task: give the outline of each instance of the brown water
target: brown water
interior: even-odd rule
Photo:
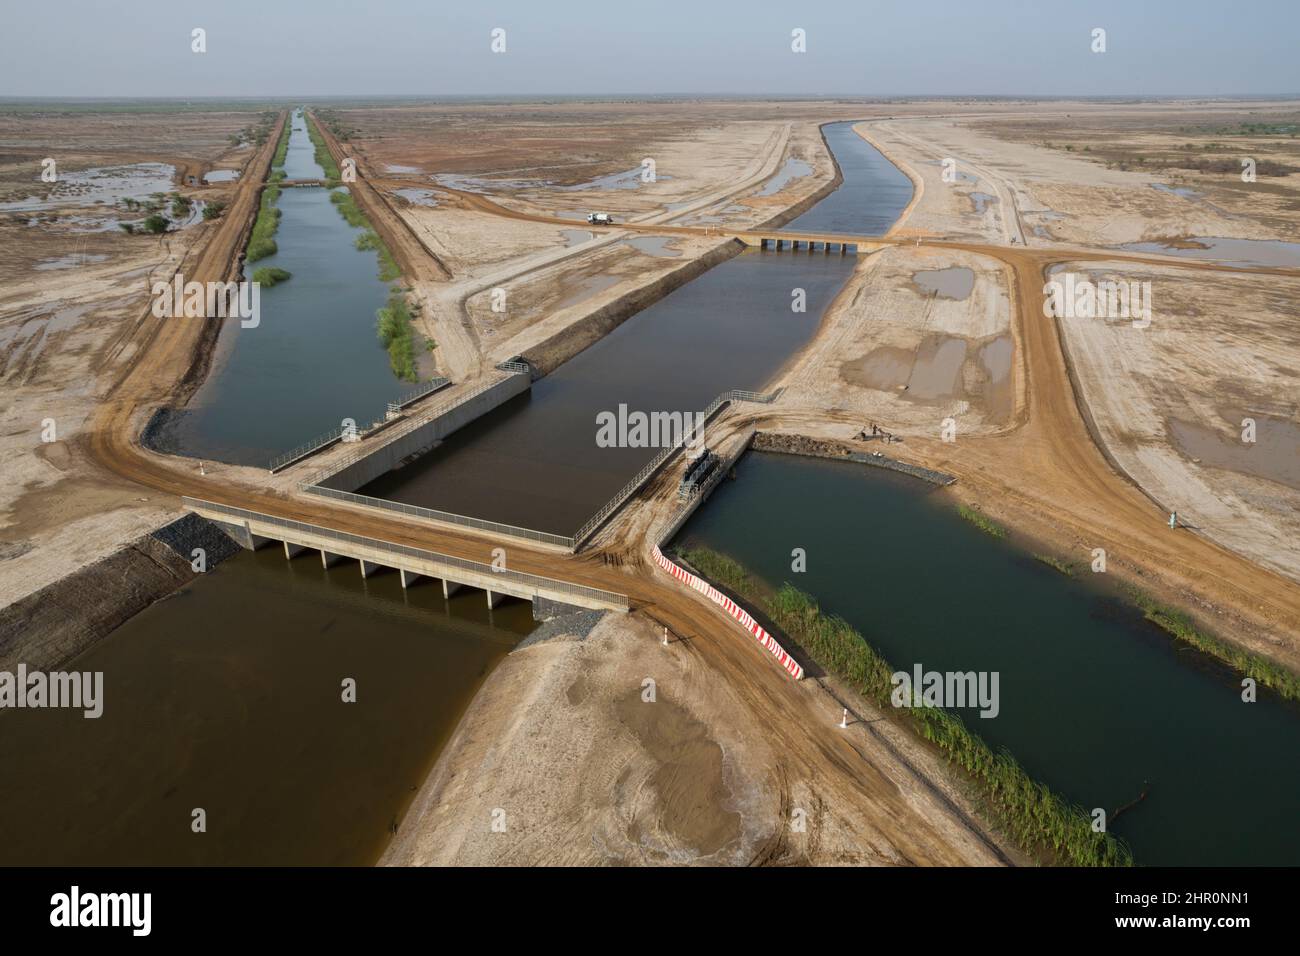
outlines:
[[[510,601],[489,613],[483,593],[469,590],[445,602],[437,582],[424,582],[404,593],[394,572],[363,580],[355,562],[323,570],[316,551],[287,562],[279,548],[239,555],[132,619],[62,670],[103,671],[104,712],[100,719],[85,719],[79,710],[11,710],[0,714],[0,865],[205,864],[366,865],[374,862],[483,679],[533,625],[529,604]],[[207,813],[207,833],[190,831],[194,807]],[[343,679],[356,680],[356,703],[341,701]]]
[[[1207,465],[1254,476],[1300,490],[1300,422],[1245,412],[1227,412],[1223,416],[1227,426],[1227,432],[1216,421],[1211,428],[1203,423],[1174,419],[1168,421],[1169,435],[1176,448],[1186,457],[1196,459]],[[1241,422],[1248,417],[1256,422],[1255,441],[1251,443],[1241,441]]]

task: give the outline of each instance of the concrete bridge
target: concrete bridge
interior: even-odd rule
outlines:
[[[627,611],[629,604],[627,595],[508,569],[498,569],[488,564],[217,503],[186,497],[182,498],[183,507],[217,524],[242,546],[252,550],[281,543],[287,560],[307,551],[319,552],[324,568],[346,561],[357,561],[363,579],[386,569],[397,572],[404,589],[423,579],[440,580],[445,598],[467,586],[484,591],[489,609],[498,605],[508,596],[534,602],[534,617],[545,617],[538,605],[604,610]]]
[[[822,252],[826,254],[857,255],[858,243],[842,240],[819,239],[807,237],[767,236],[745,236],[739,237],[749,245],[756,245],[762,249],[816,252]]]

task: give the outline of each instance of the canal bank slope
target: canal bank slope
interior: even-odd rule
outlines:
[[[488,678],[414,801],[381,865],[1000,865],[1010,860],[946,784],[930,757],[891,731],[865,722],[841,732],[833,699],[809,680],[798,691],[816,714],[817,727],[799,725],[810,714],[785,710],[753,687],[722,675],[692,637],[673,634],[668,648],[662,645],[662,625],[644,613],[574,617],[521,644]],[[840,734],[846,747],[784,746],[788,733],[810,740]]]

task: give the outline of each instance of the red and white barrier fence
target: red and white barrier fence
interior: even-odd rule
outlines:
[[[663,569],[722,607],[748,631],[766,649],[774,656],[782,667],[797,681],[804,677],[803,669],[762,626],[758,624],[750,614],[724,594],[704,580],[682,568],[662,554],[657,545],[652,552],[655,561]]]

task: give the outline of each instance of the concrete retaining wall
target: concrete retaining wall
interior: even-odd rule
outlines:
[[[319,482],[323,487],[352,492],[394,469],[406,458],[428,450],[437,442],[530,388],[532,379],[526,374],[513,374],[416,428],[375,449],[368,454]]]
[[[863,452],[836,441],[818,439],[798,435],[763,433],[755,435],[752,446],[755,450],[850,461],[906,474],[937,485],[944,486],[954,483],[957,479],[951,475],[893,459],[881,453]]]

